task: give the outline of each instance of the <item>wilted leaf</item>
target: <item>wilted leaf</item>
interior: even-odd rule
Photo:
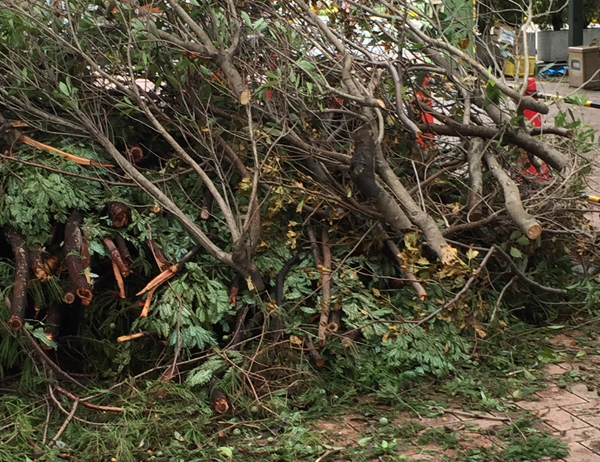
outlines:
[[[479,253],[480,252],[473,249],[474,248],[469,248],[469,249],[466,253],[466,257],[470,260],[476,258]]]

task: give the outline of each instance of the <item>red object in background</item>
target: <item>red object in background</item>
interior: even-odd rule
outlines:
[[[433,140],[435,136],[431,133],[422,133],[420,137],[417,138],[417,141],[422,148],[429,149],[434,146]],[[424,111],[421,111],[422,122],[426,124],[434,124],[434,118],[431,114]],[[421,92],[417,90],[416,96],[418,101],[423,101],[427,106],[432,106],[431,99],[427,97]],[[428,85],[430,78],[427,74],[423,80],[422,84],[422,88],[425,89]]]
[[[539,181],[546,181],[552,178],[550,170],[546,163],[543,162],[539,170],[532,164],[531,164],[527,155],[522,155],[520,160],[524,165],[522,173],[530,177],[535,177]],[[525,109],[523,114],[530,122],[533,127],[541,127],[542,125],[541,114],[535,111]],[[534,77],[529,77],[527,83],[525,95],[534,97],[537,92],[537,84]]]

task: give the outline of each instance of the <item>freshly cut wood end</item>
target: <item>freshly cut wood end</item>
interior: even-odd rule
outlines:
[[[75,294],[72,292],[67,292],[63,297],[63,301],[68,304],[73,304],[76,298]]]
[[[81,300],[83,305],[86,306],[90,306],[93,295],[92,292],[88,289],[83,287],[79,287],[75,290],[77,295]]]
[[[241,91],[239,101],[240,99],[240,104],[245,105],[249,103],[251,99],[251,93],[248,89]]]
[[[527,233],[527,237],[530,239],[536,239],[541,235],[542,231],[542,227],[538,224],[534,224],[528,229]]]
[[[131,146],[129,149],[129,154],[134,163],[136,163],[136,164],[140,162],[144,156],[143,149],[139,146]]]
[[[14,315],[9,318],[9,319],[7,323],[9,327],[13,330],[17,331],[23,328],[24,322],[23,324],[23,319],[18,316]]]
[[[229,404],[226,398],[220,398],[214,402],[214,406],[215,412],[219,413],[220,414],[226,413],[229,409]]]
[[[338,331],[340,327],[339,323],[335,322],[330,322],[327,327],[327,329],[328,331],[333,333]]]

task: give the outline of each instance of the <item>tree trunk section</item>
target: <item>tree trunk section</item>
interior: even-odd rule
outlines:
[[[355,151],[351,161],[351,178],[357,187],[364,196],[373,203],[379,212],[386,217],[386,221],[395,229],[399,231],[403,231],[412,227],[412,223],[391,196],[377,183],[375,175],[375,166],[374,159],[376,152],[374,140],[371,133],[368,129],[363,128],[354,135]]]
[[[469,217],[469,221],[476,221],[482,218],[482,196],[483,188],[482,161],[483,153],[485,146],[485,141],[480,138],[475,138],[471,140],[471,144],[468,150],[468,161],[469,183],[470,188],[468,193],[467,206]]]
[[[14,330],[20,330],[24,324],[24,318],[27,305],[27,285],[29,273],[29,253],[26,248],[24,238],[13,229],[9,229],[5,234],[12,248],[15,258],[16,270],[8,321],[9,327]]]

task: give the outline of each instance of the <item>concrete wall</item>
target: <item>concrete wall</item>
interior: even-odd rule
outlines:
[[[555,62],[566,62],[568,59],[568,30],[560,31],[539,31],[536,33],[537,37],[537,60],[548,63]],[[584,29],[584,38],[583,45],[586,46],[596,37],[600,42],[600,28],[594,28],[590,29]]]

